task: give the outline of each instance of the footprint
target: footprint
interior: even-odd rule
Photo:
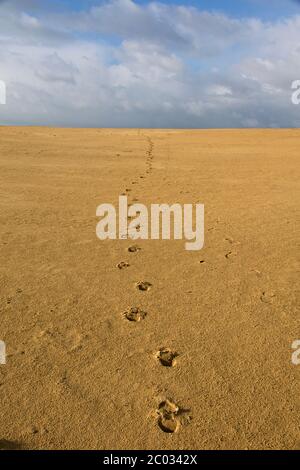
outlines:
[[[130,266],[128,262],[125,262],[123,261],[119,263],[118,262],[117,266],[120,270],[126,268]]]
[[[235,256],[238,254],[235,252],[230,251],[226,254],[225,255],[225,256],[228,260],[231,256]]]
[[[139,246],[135,245],[131,246],[128,248],[128,251],[132,253],[140,251],[141,249]]]
[[[160,416],[158,420],[158,424],[161,430],[166,433],[173,433],[178,431],[179,429],[180,424],[177,418],[172,415],[170,417],[168,416]]]
[[[139,322],[142,320],[144,320],[147,315],[147,312],[144,311],[137,307],[133,307],[131,308],[123,314],[126,319],[130,321]]]
[[[275,293],[271,292],[263,292],[260,298],[262,302],[271,304],[272,303],[273,303],[275,297]]]
[[[168,399],[160,403],[157,411],[158,415],[158,425],[163,432],[168,433],[173,433],[178,431],[180,426],[180,422],[178,418],[178,414],[180,410],[178,406],[173,402]]]
[[[166,367],[173,367],[176,363],[175,359],[178,355],[177,353],[168,348],[161,348],[156,355],[156,358],[159,360],[160,364]]]
[[[192,419],[189,409],[184,409],[178,406],[174,401],[169,399],[166,399],[159,404],[157,412],[158,418],[158,425],[163,432],[168,433],[174,433],[178,431],[181,425],[186,425],[190,423]]]
[[[151,289],[152,285],[150,282],[145,281],[141,281],[137,283],[136,282],[136,286],[138,290],[143,291],[147,291]]]
[[[29,435],[34,435],[41,434],[39,435],[48,434],[48,430],[44,427],[39,427],[32,425],[34,426],[29,426],[28,428],[24,430],[23,434],[24,436]]]

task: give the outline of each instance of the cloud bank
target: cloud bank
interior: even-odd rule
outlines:
[[[5,80],[7,87],[7,104],[0,107],[0,124],[18,124],[93,127],[205,127],[300,127],[300,108],[291,103],[291,82],[300,78],[300,15],[267,23],[257,18],[233,18],[217,12],[203,11],[199,8],[158,3],[139,5],[131,0],[116,0],[106,1],[85,11],[61,12],[41,8],[41,3],[33,0],[0,1],[0,80]]]

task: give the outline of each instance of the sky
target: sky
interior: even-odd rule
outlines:
[[[0,104],[0,125],[44,125],[70,127],[220,128],[253,128],[300,127],[300,106],[293,105],[291,85],[294,80],[300,80],[300,0],[178,0],[154,2],[141,0],[0,0],[0,80],[6,84],[6,105]]]

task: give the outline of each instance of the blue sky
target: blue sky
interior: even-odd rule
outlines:
[[[237,17],[249,17],[249,16],[262,18],[267,20],[271,20],[285,17],[289,15],[293,15],[299,12],[300,2],[297,0],[165,0],[160,2],[162,3],[170,5],[181,5],[192,6],[210,11],[219,11]],[[53,0],[51,3],[55,5],[54,8],[64,8],[70,10],[84,10],[95,5],[103,4],[103,1],[91,0]],[[143,5],[150,2],[147,0],[137,0],[136,3]]]
[[[292,15],[298,12],[299,8],[297,0],[296,1],[282,0],[202,0],[194,1],[168,0],[163,3],[172,4],[181,4],[190,5],[208,10],[212,10],[221,11],[227,14],[237,17],[248,17],[246,16],[259,17],[265,19],[270,19],[286,17],[288,15]],[[148,2],[143,0],[137,3],[146,3]],[[74,3],[83,4],[84,2],[79,1]]]
[[[7,104],[0,107],[0,124],[36,124],[90,127],[300,127],[300,108],[291,103],[291,83],[300,78],[300,2],[295,0],[203,0],[195,1],[177,0],[154,3],[142,0],[43,0],[0,0],[0,79],[7,84]]]

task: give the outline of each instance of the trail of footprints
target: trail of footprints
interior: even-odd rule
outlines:
[[[147,136],[144,137],[147,139],[148,145],[148,149],[146,152],[146,166],[145,175],[143,174],[139,176],[139,180],[142,180],[147,178],[146,174],[147,176],[148,174],[149,176],[153,169],[153,160],[154,158],[153,153],[153,149],[154,145],[151,138]],[[121,194],[129,196],[132,192],[132,188],[128,187],[127,187],[123,193]],[[131,185],[138,185],[140,181],[135,180],[131,181]],[[135,197],[133,197],[131,201],[136,202],[139,200]]]
[[[179,407],[171,398],[167,398],[160,402],[155,412],[158,428],[165,433],[173,433],[177,432],[182,424],[186,424],[190,421],[189,411]],[[167,347],[162,347],[154,354],[154,358],[160,366],[167,368],[171,368],[175,366],[178,353]],[[127,309],[123,314],[123,318],[128,321],[137,323],[146,319],[148,312],[139,307],[134,306]],[[152,173],[153,166],[153,149],[154,145],[150,137],[146,136],[148,144],[148,148],[146,152],[146,175],[141,175],[138,179],[143,180]],[[141,280],[135,283],[135,288],[141,292],[149,292],[153,287],[151,283],[147,281]],[[137,245],[132,245],[127,248],[129,254],[136,254],[142,249]],[[117,268],[121,270],[128,268],[131,265],[126,261],[122,261],[117,264]],[[131,188],[126,188],[124,194],[130,195],[133,202],[138,201]],[[130,183],[136,187],[139,182],[135,180]]]
[[[190,410],[182,408],[170,398],[166,398],[159,403],[155,413],[158,428],[165,433],[172,434],[178,432],[181,426],[190,422],[191,420]],[[154,354],[154,358],[161,367],[170,368],[175,367],[178,353],[167,347],[162,347]],[[139,307],[129,307],[123,314],[123,318],[130,322],[141,322],[147,318],[148,312]],[[148,149],[146,152],[146,175],[140,175],[140,180],[145,179],[152,172],[153,166],[153,143],[150,137],[145,136],[148,142]],[[238,255],[235,249],[240,243],[229,237],[224,239],[232,246],[232,250],[227,251],[224,256],[228,261]],[[149,281],[139,281],[135,283],[135,288],[142,292],[147,292],[151,290],[153,286]],[[273,292],[262,292],[260,300],[265,303],[273,303],[275,295]],[[138,245],[132,245],[128,247],[128,254],[138,253],[141,249]],[[123,194],[131,195],[132,203],[139,200],[134,196],[131,188],[127,188]],[[123,261],[117,264],[117,268],[121,270],[129,267],[130,265],[127,261]],[[135,180],[130,183],[136,187],[140,182]],[[198,262],[202,264],[206,263],[206,260],[202,259]]]
[[[163,400],[159,403],[155,412],[157,426],[162,432],[170,434],[178,432],[181,426],[189,423],[191,420],[190,410],[182,408],[175,403],[173,399],[168,397]],[[52,341],[56,344],[60,345],[71,352],[80,349],[83,337],[76,331],[71,331],[67,338],[63,338],[59,332],[51,328],[40,331],[34,339],[38,340],[42,339]],[[154,354],[154,358],[160,366],[167,369],[175,367],[178,356],[177,352],[167,347],[162,347]],[[129,307],[123,314],[123,318],[129,322],[138,323],[147,319],[148,312],[140,307]],[[148,146],[146,153],[146,175],[140,175],[139,180],[145,180],[153,170],[153,143],[150,137],[147,136]],[[272,304],[276,298],[276,293],[271,292],[261,291],[260,301],[266,304]],[[141,292],[149,292],[153,287],[151,283],[147,281],[137,281],[134,287]],[[133,244],[127,248],[129,256],[139,253],[141,249],[138,245]],[[126,261],[120,261],[116,267],[120,270],[127,269],[131,265]],[[229,251],[225,254],[225,258],[229,260],[238,254],[234,249]],[[234,248],[240,243],[229,237],[224,239]],[[11,443],[2,440],[0,443],[0,449],[10,448]],[[133,196],[131,188],[127,188],[123,194],[132,195],[132,201],[139,200]],[[5,299],[8,307],[14,301],[14,295]],[[257,276],[261,276],[261,272],[255,269],[253,269]],[[62,375],[61,382],[66,384],[66,377]],[[140,182],[136,180],[131,183],[136,187]],[[21,294],[23,290],[17,289],[16,294]],[[199,263],[204,264],[207,260],[201,259]]]

